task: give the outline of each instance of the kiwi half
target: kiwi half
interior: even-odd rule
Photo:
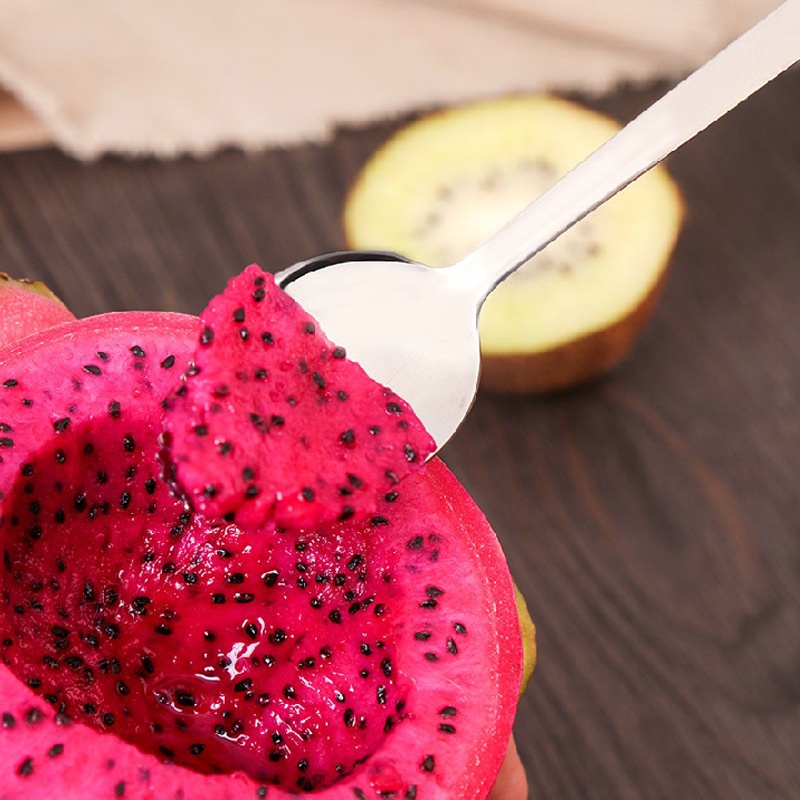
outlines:
[[[512,97],[470,104],[427,115],[401,129],[369,159],[347,196],[344,213],[345,238],[352,249],[389,249],[432,267],[452,264],[482,242],[620,128],[618,123],[577,103],[546,95]],[[479,319],[483,359],[482,388],[510,392],[545,392],[567,388],[606,372],[626,356],[651,313],[681,227],[684,206],[678,188],[662,165],[650,171],[582,220],[506,280],[488,297]]]

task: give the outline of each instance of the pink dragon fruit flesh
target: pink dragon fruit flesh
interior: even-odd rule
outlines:
[[[0,533],[3,543],[0,605],[0,799],[59,796],[68,800],[121,797],[219,800],[310,793],[351,800],[484,797],[497,774],[511,731],[523,655],[512,584],[495,535],[463,489],[437,459],[424,464],[427,438],[409,408],[337,353],[306,314],[282,295],[269,277],[251,267],[212,303],[202,320],[178,314],[129,312],[69,322],[0,348]],[[265,428],[250,421],[252,412],[271,422]],[[340,437],[353,428],[358,449]],[[259,501],[246,489],[256,481]]]

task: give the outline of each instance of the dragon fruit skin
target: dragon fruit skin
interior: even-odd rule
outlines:
[[[178,372],[186,367],[198,334],[197,320],[178,315],[133,313],[85,320],[0,351],[0,422],[11,429],[0,434],[14,444],[0,446],[4,557],[0,655],[12,665],[15,675],[0,666],[0,714],[9,714],[15,724],[0,729],[0,798],[57,794],[61,797],[261,797],[312,789],[327,796],[481,797],[487,793],[503,757],[513,715],[521,659],[518,624],[508,571],[492,531],[457,482],[438,461],[401,483],[364,523],[341,523],[323,531],[244,531],[222,521],[191,514],[159,478],[158,437],[162,422],[161,401]],[[204,709],[222,703],[224,734],[210,734]],[[70,717],[118,735],[100,733],[81,724],[57,725],[53,715],[61,706]],[[194,704],[153,702],[171,681],[171,701],[187,690]],[[318,720],[306,742],[299,719],[311,709]],[[256,776],[202,774],[234,764]],[[54,707],[36,699],[20,678],[54,701]],[[161,733],[136,727],[142,721],[163,725]],[[244,738],[258,745],[253,749],[227,746]],[[289,717],[287,729],[275,729],[275,720]],[[163,624],[172,629],[168,637],[154,630]],[[269,723],[260,740],[251,731]],[[149,756],[118,736],[156,753]],[[166,757],[195,769],[163,763]],[[79,653],[77,670],[66,664]]]
[[[75,320],[74,316],[54,294],[41,281],[15,280],[4,273],[0,273],[0,344],[12,341],[53,326],[60,323]]]
[[[225,291],[211,301],[202,316],[202,330],[192,370],[168,408],[167,422],[178,483],[189,493],[196,508],[213,515],[235,514],[237,524],[256,528],[272,520],[276,525],[309,527],[351,517],[365,518],[377,500],[405,475],[421,469],[427,456],[435,450],[435,444],[406,402],[367,377],[362,368],[325,337],[316,321],[276,285],[272,276],[253,265],[231,280]]]

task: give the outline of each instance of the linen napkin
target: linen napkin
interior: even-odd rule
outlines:
[[[43,124],[59,146],[83,159],[111,151],[168,156],[183,153],[203,154],[227,144],[252,149],[326,138],[337,125],[353,125],[421,109],[508,92],[571,89],[600,93],[619,82],[681,76],[775,6],[778,0],[533,0],[135,0],[0,0],[0,80]]]

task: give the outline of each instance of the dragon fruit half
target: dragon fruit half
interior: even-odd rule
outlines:
[[[513,588],[500,548],[488,524],[452,475],[436,459],[424,464],[431,442],[404,402],[370,380],[255,266],[234,280],[200,319],[179,314],[131,312],[66,322],[0,348],[0,533],[3,543],[0,649],[0,798],[255,798],[304,792],[346,799],[484,797],[496,776],[508,742],[521,675],[522,649]]]

